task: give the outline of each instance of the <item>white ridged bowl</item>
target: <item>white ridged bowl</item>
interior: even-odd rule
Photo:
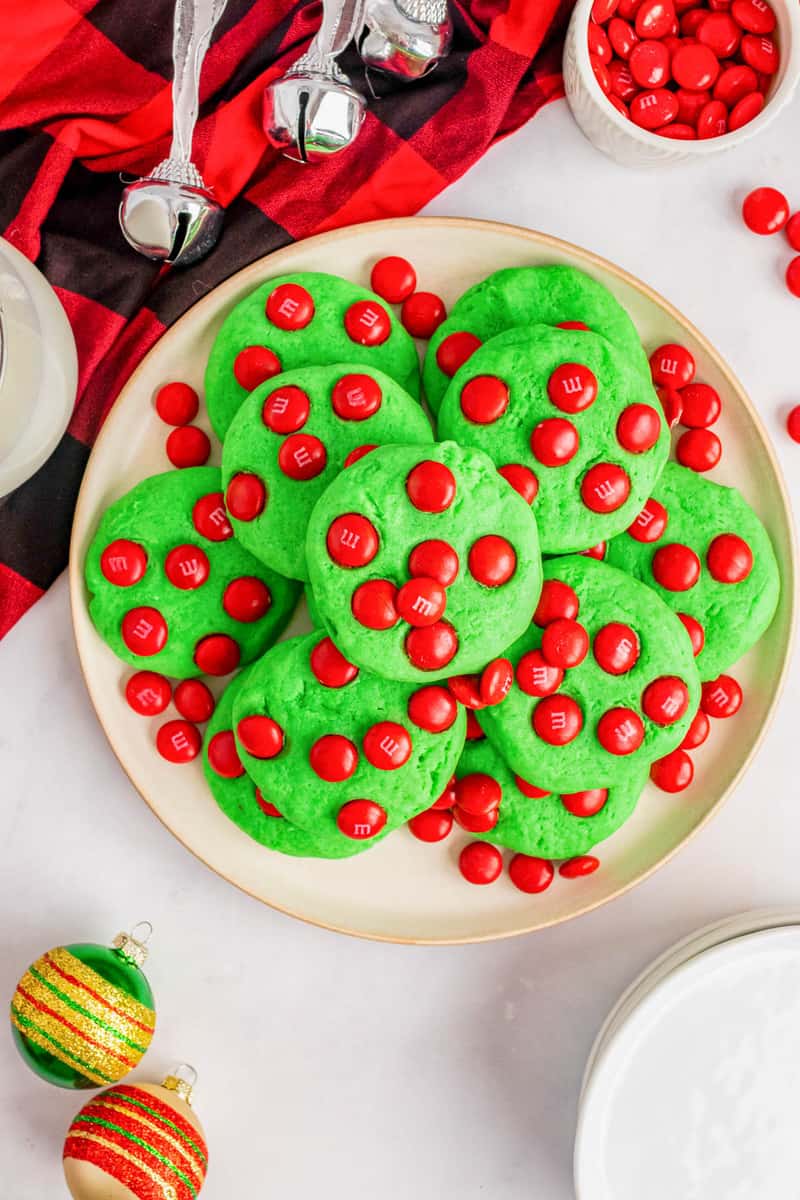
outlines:
[[[791,99],[800,77],[800,4],[795,0],[769,0],[778,22],[775,36],[781,53],[781,63],[761,113],[742,128],[718,138],[694,141],[674,140],[642,129],[618,112],[605,97],[593,73],[589,57],[587,31],[593,0],[577,0],[566,36],[563,59],[563,72],[567,100],[578,124],[585,135],[599,150],[624,165],[657,165],[714,154],[731,148],[755,136],[772,121]]]

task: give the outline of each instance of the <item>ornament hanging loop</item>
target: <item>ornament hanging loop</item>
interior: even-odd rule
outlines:
[[[163,1086],[167,1089],[173,1091],[185,1101],[190,1104],[192,1092],[197,1082],[198,1074],[194,1067],[186,1063],[181,1063],[163,1079]]]
[[[124,932],[118,933],[112,942],[112,946],[124,960],[140,968],[144,965],[148,955],[147,943],[153,932],[152,924],[148,921],[141,921],[134,926],[130,933]]]

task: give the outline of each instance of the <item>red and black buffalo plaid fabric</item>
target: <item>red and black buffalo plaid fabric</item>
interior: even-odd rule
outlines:
[[[260,122],[263,89],[304,51],[320,20],[321,5],[294,0],[229,0],[204,64],[194,157],[202,174],[228,212],[223,238],[208,258],[196,267],[177,271],[150,263],[127,248],[117,224],[121,172],[141,175],[167,155],[170,138],[172,0],[30,0],[17,4],[0,51],[0,232],[43,271],[63,303],[76,337],[80,369],[78,399],[68,431],[46,465],[0,505],[0,636],[7,632],[65,567],[73,508],[91,445],[110,406],[133,368],[169,325],[202,295],[235,271],[279,246],[327,229],[371,219],[414,213],[477,160],[491,144],[528,120],[545,102],[561,94],[560,38],[571,0],[450,0],[456,33],[451,54],[429,77],[411,86],[371,75],[374,97],[356,146],[326,163],[307,167],[289,162],[267,147]],[[366,94],[370,94],[360,61],[351,47],[341,64]]]

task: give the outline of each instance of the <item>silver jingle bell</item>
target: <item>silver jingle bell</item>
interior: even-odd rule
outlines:
[[[355,140],[364,118],[366,105],[364,97],[350,86],[344,74],[335,69],[325,73],[299,69],[299,62],[291,72],[271,85],[265,92],[264,109],[264,129],[270,143],[290,158],[305,163],[319,162],[347,147]]]
[[[359,46],[360,55],[368,67],[389,73],[406,81],[416,80],[432,70],[449,51],[453,30],[446,0],[369,0],[367,5],[365,31]]]
[[[205,187],[201,176],[192,163],[176,163],[172,160],[164,160],[149,176],[136,181],[124,189],[119,211],[120,226],[127,241],[136,251],[153,260],[184,266],[197,261],[209,252],[218,240],[224,217],[224,210]]]

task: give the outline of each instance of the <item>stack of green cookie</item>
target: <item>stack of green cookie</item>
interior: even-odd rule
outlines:
[[[430,341],[421,377],[435,432],[421,403],[415,345],[383,300],[341,278],[311,273],[269,280],[232,310],[216,336],[205,377],[211,424],[223,441],[222,468],[196,468],[144,481],[107,511],[88,554],[86,576],[95,626],[119,656],[184,677],[250,665],[229,683],[206,731],[202,762],[210,789],[225,815],[263,845],[289,855],[340,858],[359,852],[427,810],[451,807],[463,828],[518,853],[549,859],[580,855],[615,831],[632,813],[652,765],[680,747],[697,713],[702,686],[742,655],[768,627],[778,601],[779,575],[767,532],[739,494],[667,461],[671,439],[636,330],[622,306],[601,284],[569,266],[501,270],[463,294]],[[316,631],[275,645],[303,583]]]

